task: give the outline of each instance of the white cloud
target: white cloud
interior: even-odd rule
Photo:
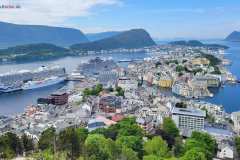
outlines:
[[[1,0],[0,5],[19,5],[22,7],[18,9],[17,8],[13,9],[0,9],[0,21],[4,21],[13,23],[28,24],[35,24],[54,25],[58,25],[62,23],[69,18],[76,17],[87,16],[91,14],[90,10],[94,7],[99,6],[118,5],[122,3],[118,0]]]

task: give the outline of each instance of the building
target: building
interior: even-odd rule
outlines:
[[[235,133],[236,132],[239,136],[240,132],[240,112],[238,111],[239,112],[234,112],[231,114],[231,118],[233,122],[234,126],[233,128]]]
[[[206,58],[196,58],[194,59],[190,62],[194,65],[209,65],[210,63],[210,61]]]
[[[114,113],[118,110],[116,109],[121,109],[121,98],[116,96],[108,95],[106,96],[104,96],[100,98],[99,103],[99,109],[104,112],[109,113]]]
[[[125,90],[133,89],[137,89],[138,87],[138,81],[127,77],[122,77],[118,79],[118,81],[117,86],[120,87]]]
[[[178,127],[180,131],[183,136],[190,136],[193,130],[194,131],[200,131],[204,130],[204,120],[206,116],[206,112],[201,110],[189,108],[178,108],[174,107],[172,111],[172,118],[174,122],[175,122],[177,127]]]
[[[68,103],[68,94],[66,92],[62,92],[58,91],[60,92],[56,92],[52,94],[51,93],[52,104],[55,105],[63,105],[67,103]]]
[[[222,146],[222,147],[218,153],[217,152],[217,157],[224,160],[229,160],[234,159],[234,154],[233,147],[229,145],[224,145],[226,146]]]
[[[137,123],[144,131],[149,133],[149,132],[153,131],[153,120],[152,116],[142,117],[144,116],[138,116],[136,120]]]
[[[162,87],[167,88],[171,88],[173,83],[173,81],[170,77],[164,76],[166,77],[161,77],[159,80],[159,86]]]

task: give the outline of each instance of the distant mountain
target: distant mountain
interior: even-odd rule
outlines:
[[[174,45],[181,45],[185,46],[198,47],[202,47],[217,48],[222,48],[226,49],[230,47],[227,46],[218,44],[205,44],[197,40],[190,40],[188,41],[182,40],[180,41],[174,41],[169,43],[169,44]]]
[[[128,48],[126,49],[135,48],[139,48],[147,46],[156,45],[156,44],[152,39],[150,35],[143,29],[131,29],[133,30],[125,31],[123,32],[114,36],[100,40],[92,42],[79,44],[72,45],[71,48],[72,49],[76,51],[86,51],[90,50],[94,51],[101,50],[115,49],[120,48]]]
[[[69,46],[73,44],[85,42],[88,42],[88,40],[85,36],[80,30],[68,28],[58,27],[43,26],[37,25],[21,25],[2,22],[0,22],[0,48],[33,43],[49,43],[61,46]]]
[[[14,47],[10,47],[6,49],[0,49],[0,60],[4,58],[9,60],[10,61],[22,62],[31,61],[42,60],[46,60],[63,57],[69,55],[70,55],[70,50],[51,44],[43,43],[38,43],[40,44],[35,44],[21,45]]]
[[[94,33],[89,33],[85,34],[89,41],[95,41],[111,37],[121,33],[120,31],[111,31],[109,32]]]
[[[240,32],[239,31],[235,31],[233,32],[224,39],[227,41],[233,41],[240,42]]]

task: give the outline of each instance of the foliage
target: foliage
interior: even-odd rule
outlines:
[[[180,73],[181,72],[185,71],[185,67],[181,65],[177,65],[176,68],[176,72]]]
[[[124,96],[124,90],[120,87],[116,87],[117,94],[115,95],[118,96]]]
[[[174,156],[179,157],[183,155],[184,151],[184,146],[182,140],[182,138],[180,137],[176,137],[175,140],[175,144],[172,149],[173,151]]]
[[[172,136],[172,137],[176,137],[179,136],[179,132],[178,128],[177,128],[175,123],[174,122],[170,117],[166,117],[165,119],[164,117],[162,129],[168,134]]]
[[[105,159],[113,160],[117,157],[115,155],[119,152],[116,152],[117,147],[115,146],[114,142],[110,139],[106,139],[103,135],[95,134],[90,134],[87,138],[85,142],[85,159],[88,160],[107,160]]]
[[[174,105],[178,108],[187,108],[187,104],[183,102],[178,102]]]
[[[161,160],[160,157],[159,157],[155,155],[147,155],[143,157],[143,160]]]
[[[91,88],[92,89],[88,88],[84,89],[83,94],[85,95],[83,96],[88,96],[92,95],[96,96],[100,94],[99,93],[103,90],[103,88],[102,84],[97,84],[97,85]]]
[[[38,144],[39,149],[43,150],[48,149],[50,149],[52,152],[54,148],[55,134],[56,136],[55,130],[52,126],[51,128],[46,129],[48,130],[43,131],[40,137]]]
[[[158,157],[168,157],[169,155],[169,150],[166,142],[160,137],[156,136],[157,137],[154,137],[150,140],[145,143],[144,146],[144,150],[147,155],[154,155]]]
[[[14,157],[19,154],[22,154],[23,150],[21,143],[21,140],[20,139],[16,134],[8,132],[8,133],[5,134],[0,137],[0,160],[1,158],[6,159],[10,159]]]
[[[208,133],[198,132],[193,132],[191,137],[190,138],[186,140],[185,149],[187,151],[191,149],[198,149],[198,150],[203,152],[208,160],[211,160],[214,156],[216,153],[217,149],[217,145],[216,140],[211,137]]]
[[[138,153],[138,157],[141,158],[143,153],[143,146],[141,137],[133,136],[121,136],[117,138],[116,143],[118,145],[121,147],[125,147],[124,146],[128,148],[133,150],[134,151]]]
[[[88,132],[86,129],[82,128],[68,128],[59,133],[58,144],[60,150],[65,151],[70,155],[71,159],[79,157],[81,152],[81,148],[83,145],[86,138],[87,138]]]
[[[206,54],[202,53],[201,55],[203,58],[207,58],[210,62],[210,66],[215,66],[217,65],[222,61],[216,57],[215,56],[210,54]]]
[[[34,144],[33,139],[25,134],[24,133],[22,137],[21,137],[23,145],[24,151],[25,152],[33,151],[34,149]]]
[[[236,149],[239,156],[240,154],[240,137],[236,137],[235,140]]]
[[[185,155],[180,159],[182,160],[207,160],[204,153],[195,148],[188,150]]]
[[[123,160],[139,160],[139,159],[136,152],[135,152],[131,149],[125,146],[122,146],[121,154],[119,158]]]

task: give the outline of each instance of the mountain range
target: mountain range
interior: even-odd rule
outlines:
[[[106,32],[94,33],[89,33],[85,34],[89,41],[95,41],[111,37],[116,35],[122,33],[121,31],[108,31],[110,32]]]
[[[79,30],[70,28],[56,27],[45,26],[37,25],[24,25],[1,22],[0,23],[0,47],[3,48],[19,45],[34,43],[49,43],[57,45],[66,47],[77,43],[88,42],[88,40],[84,34]]]
[[[105,50],[112,49],[125,48],[127,49],[144,47],[149,46],[156,45],[156,44],[152,39],[150,35],[143,29],[133,29],[131,30],[125,31],[111,37],[95,41],[86,43],[83,43],[72,45],[70,48],[75,51],[84,51],[93,50],[91,51]]]
[[[232,42],[236,41],[234,42],[240,42],[240,32],[238,31],[234,31],[224,39],[227,41],[234,41]]]

